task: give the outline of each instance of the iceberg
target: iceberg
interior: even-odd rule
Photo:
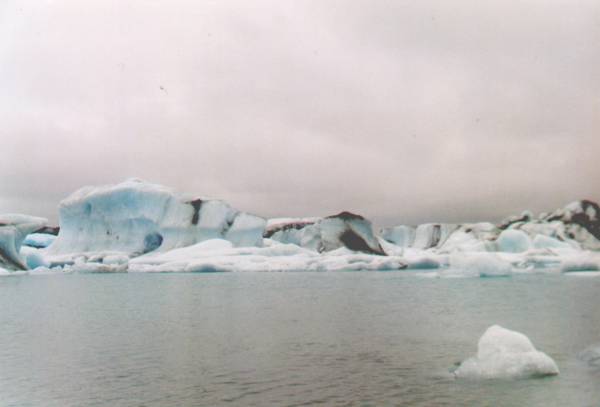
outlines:
[[[582,200],[570,204],[550,214],[542,214],[536,218],[530,211],[525,211],[520,215],[510,217],[496,225],[488,222],[460,224],[436,223],[421,224],[414,228],[402,225],[381,229],[380,235],[388,244],[403,248],[409,248],[435,254],[482,252],[498,252],[522,256],[520,260],[524,262],[529,254],[543,249],[548,255],[557,256],[567,255],[569,250],[576,251],[600,251],[600,207],[592,201]]]
[[[291,220],[287,222],[272,223],[263,236],[282,243],[289,243],[321,252],[330,251],[344,247],[354,251],[377,255],[386,255],[373,231],[371,222],[361,216],[348,212],[342,212],[338,214],[312,220]]]
[[[584,249],[591,250],[600,250],[600,206],[596,203],[589,200],[579,200],[571,203],[565,207],[545,216],[541,217],[541,222],[550,223],[557,222],[563,229],[566,236],[578,242]]]
[[[478,351],[476,355],[462,362],[454,372],[455,377],[469,379],[512,379],[533,378],[558,375],[560,371],[554,360],[544,353],[537,350],[526,335],[521,333],[509,330],[497,325],[493,325],[487,329],[478,342]]]
[[[260,245],[266,221],[260,217],[238,211],[222,201],[202,199],[178,194],[165,187],[133,179],[116,185],[81,188],[59,204],[60,230],[55,240],[46,250],[45,255],[55,264],[73,264],[76,257],[96,257],[97,262],[102,262],[103,257],[118,254],[133,257],[155,251],[162,252],[192,245],[205,240],[219,238],[227,239],[237,246]]]
[[[0,215],[0,268],[8,272],[12,271],[27,270],[28,268],[24,260],[20,255],[20,251],[22,243],[26,236],[32,232],[44,226],[48,221],[43,218],[19,214],[7,214],[5,215]]]
[[[156,272],[175,271],[190,272],[225,271],[279,271],[302,270],[315,271],[348,269],[385,270],[406,268],[406,262],[399,256],[387,256],[372,229],[371,222],[361,216],[346,212],[322,218],[282,219],[269,220],[234,209],[223,201],[191,197],[178,194],[165,187],[134,179],[115,185],[81,188],[60,203],[60,228],[57,238],[45,249],[38,252],[26,251],[32,266],[68,267],[68,271],[93,272],[151,271]]]

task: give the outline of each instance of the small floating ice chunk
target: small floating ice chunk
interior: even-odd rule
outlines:
[[[528,337],[521,333],[509,330],[497,325],[489,327],[479,341],[477,354],[461,363],[454,373],[457,378],[476,379],[504,379],[531,378],[558,375],[559,370],[554,360],[544,353],[536,350]]]

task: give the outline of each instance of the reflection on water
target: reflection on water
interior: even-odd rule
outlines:
[[[600,401],[600,371],[577,358],[577,353],[600,340],[600,278],[572,278],[561,276],[522,276],[506,279],[425,279],[402,273],[336,273],[143,274],[28,276],[0,279],[0,406],[51,406],[280,405],[434,405],[597,405]],[[561,368],[561,376],[539,380],[470,382],[455,381],[447,371],[457,362],[475,353],[477,341],[487,327],[495,323],[525,333],[539,349],[549,354]]]

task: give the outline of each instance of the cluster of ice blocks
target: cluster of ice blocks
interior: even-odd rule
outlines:
[[[361,270],[392,270],[405,269],[429,272],[429,276],[502,276],[535,271],[587,273],[600,270],[600,207],[591,201],[578,201],[550,214],[542,214],[537,219],[527,212],[496,225],[491,223],[401,225],[375,231],[370,221],[358,215],[346,212],[324,217],[267,219],[237,210],[225,202],[180,194],[162,186],[133,179],[115,185],[82,188],[61,202],[59,208],[60,230],[54,237],[55,229],[45,227],[46,219],[17,215],[0,216],[0,268],[6,273],[29,270],[36,272],[66,271],[115,272],[296,271]]]

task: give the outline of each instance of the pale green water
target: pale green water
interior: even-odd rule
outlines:
[[[577,352],[600,340],[600,279],[542,275],[495,279],[426,279],[399,272],[331,273],[130,274],[100,275],[27,276],[0,278],[0,406],[89,406],[306,405],[523,406],[600,406],[600,373],[576,358]],[[488,326],[496,323],[527,334],[535,345],[555,359],[562,373],[556,378],[513,381],[464,382],[454,380],[447,371],[453,364],[475,353],[477,340]]]

